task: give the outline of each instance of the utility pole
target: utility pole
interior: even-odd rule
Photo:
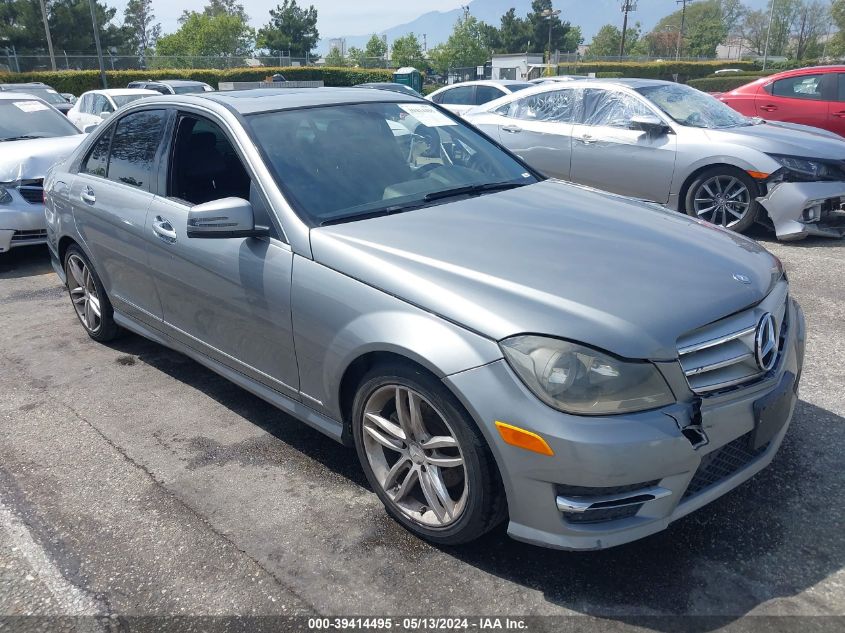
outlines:
[[[427,52],[427,34],[423,33],[422,35],[423,41],[423,51],[424,53]]]
[[[636,0],[622,0],[623,23],[619,55],[620,58],[624,57],[625,53],[625,45],[627,30],[628,16],[629,12],[635,11],[637,8],[637,4]]]
[[[767,63],[768,56],[768,52],[770,37],[771,29],[773,18],[773,14],[775,6],[775,0],[770,0],[771,3],[769,17],[767,31],[764,49],[764,57],[762,66],[762,70],[765,71]]]
[[[549,21],[548,40],[548,58],[547,62],[550,66],[551,62],[551,39],[552,27],[554,18],[562,12],[558,9],[556,10],[554,9],[551,8],[543,10],[539,15]]]
[[[96,18],[95,7],[95,0],[89,0],[96,51],[97,51],[101,82],[104,89],[108,88],[105,72],[104,63],[101,46],[99,35],[99,30]]]
[[[681,48],[685,22],[685,12],[687,4],[692,2],[694,0],[676,0],[676,4],[682,4],[682,10],[680,27],[677,41],[676,56],[676,60],[680,59]]]
[[[470,9],[469,5],[461,5],[461,9],[463,10],[464,16],[464,20],[465,22],[468,18],[470,13]]]
[[[57,70],[52,41],[51,34],[49,26],[48,17],[45,0],[40,0],[40,4],[48,48],[52,69],[54,72]]]

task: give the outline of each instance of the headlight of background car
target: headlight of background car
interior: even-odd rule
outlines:
[[[782,165],[786,170],[788,175],[794,179],[807,181],[826,180],[840,180],[845,179],[845,174],[840,166],[829,162],[800,157],[772,154],[768,155]]]
[[[503,340],[500,344],[506,359],[528,388],[546,404],[567,413],[592,415],[619,414],[656,408],[674,402],[674,397],[661,374],[652,363],[623,361],[593,349],[563,340],[533,335],[520,335]]]
[[[0,204],[7,204],[13,201],[11,195],[6,188],[0,185]]]

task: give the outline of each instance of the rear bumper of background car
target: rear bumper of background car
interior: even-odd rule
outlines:
[[[764,207],[773,223],[778,239],[785,240],[793,240],[802,239],[808,236],[818,236],[840,238],[845,236],[845,211],[842,206],[845,201],[845,182],[783,182],[770,184],[768,193],[757,200]]]
[[[700,397],[679,397],[677,403],[660,409],[634,414],[600,417],[587,417],[564,414],[545,405],[522,384],[504,360],[448,376],[444,380],[458,396],[482,429],[497,461],[507,495],[510,522],[508,531],[512,538],[548,547],[573,550],[601,549],[620,545],[665,529],[672,522],[718,498],[766,467],[773,459],[789,426],[803,362],[805,331],[803,314],[798,304],[789,299],[790,325],[777,366],[762,380],[742,388]],[[751,440],[757,427],[755,404],[774,394],[784,394],[789,412],[773,434],[755,448]],[[527,429],[543,438],[555,454],[543,455],[504,443],[493,424],[498,420]],[[695,444],[684,432],[694,422],[706,439]],[[676,363],[658,363],[664,373],[679,370]]]

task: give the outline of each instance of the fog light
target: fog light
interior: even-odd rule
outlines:
[[[821,215],[822,209],[821,204],[814,204],[804,209],[802,216],[802,221],[808,223],[817,222],[821,219]]]

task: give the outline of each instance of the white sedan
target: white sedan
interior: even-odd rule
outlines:
[[[67,115],[71,122],[81,130],[86,132],[90,131],[122,106],[141,98],[161,94],[153,90],[141,89],[114,89],[94,90],[83,93],[70,110]]]
[[[535,86],[529,82],[513,80],[478,80],[458,83],[446,86],[431,93],[425,98],[440,105],[454,113],[460,115],[476,106],[481,105],[526,88],[531,88]]]

